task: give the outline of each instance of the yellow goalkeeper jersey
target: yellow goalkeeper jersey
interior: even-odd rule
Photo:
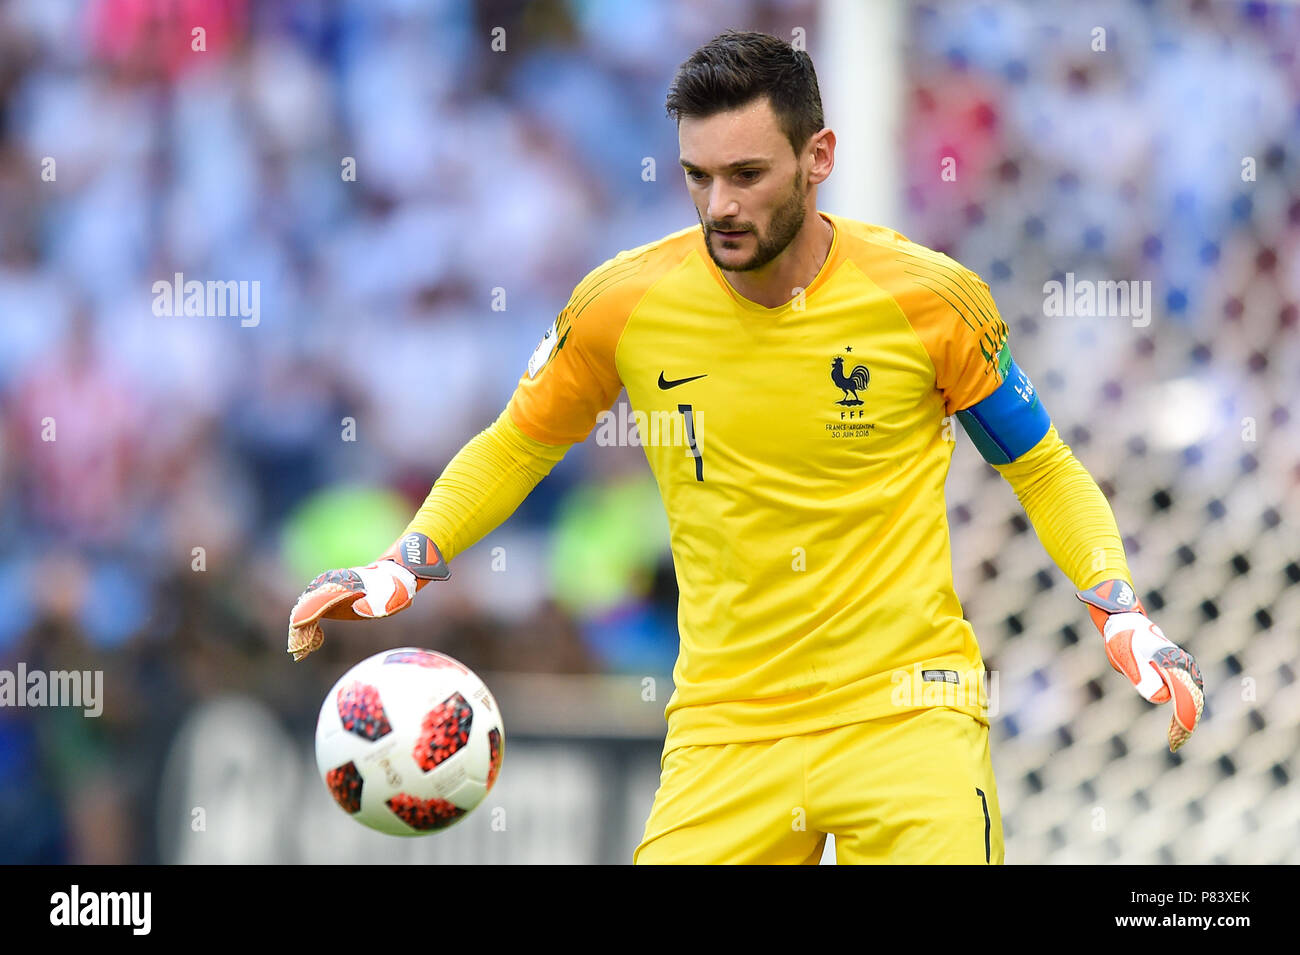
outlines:
[[[537,441],[559,445],[584,441],[625,387],[667,513],[679,590],[679,649],[665,748],[769,739],[812,732],[939,702],[988,720],[978,689],[984,662],[953,589],[944,486],[954,444],[953,414],[989,396],[1006,374],[1006,331],[984,282],[954,261],[883,228],[820,212],[834,227],[832,246],[816,278],[788,304],[769,309],[745,299],[732,288],[708,255],[699,225],[618,255],[586,275],[533,356],[506,410],[519,429]]]

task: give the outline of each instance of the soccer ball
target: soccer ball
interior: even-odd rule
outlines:
[[[318,770],[337,804],[357,822],[392,835],[423,835],[446,828],[461,819],[484,799],[498,777],[504,749],[504,732],[499,708],[485,684],[459,661],[438,652],[416,648],[401,648],[378,653],[352,667],[331,689],[320,710],[314,743]]]

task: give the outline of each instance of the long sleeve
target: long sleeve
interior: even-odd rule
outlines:
[[[493,424],[469,441],[446,467],[405,532],[418,531],[429,537],[448,561],[503,523],[573,445],[584,441],[623,387],[614,358],[617,344],[630,313],[654,275],[643,274],[647,255],[634,249],[615,256],[584,277],[535,350],[506,408]]]
[[[1078,589],[1083,590],[1107,579],[1122,579],[1132,583],[1121,539],[1110,505],[1092,477],[1077,459],[1053,426],[1033,448],[1010,463],[994,466],[1013,488],[1047,553]]]
[[[481,539],[506,520],[562,458],[571,445],[551,445],[531,439],[516,426],[507,410],[503,411],[494,423],[474,437],[457,453],[434,484],[424,502],[403,533],[418,531],[428,536],[438,547],[444,559],[448,561]]]

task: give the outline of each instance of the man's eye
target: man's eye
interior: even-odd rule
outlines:
[[[689,179],[695,182],[703,182],[707,177],[706,173],[696,170],[691,170],[686,173]]]
[[[741,180],[748,182],[753,182],[759,177],[760,173],[758,170],[754,170],[742,170],[738,175]]]

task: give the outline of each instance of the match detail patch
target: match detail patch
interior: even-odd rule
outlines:
[[[960,683],[957,671],[949,670],[922,670],[922,682],[933,682]]]

